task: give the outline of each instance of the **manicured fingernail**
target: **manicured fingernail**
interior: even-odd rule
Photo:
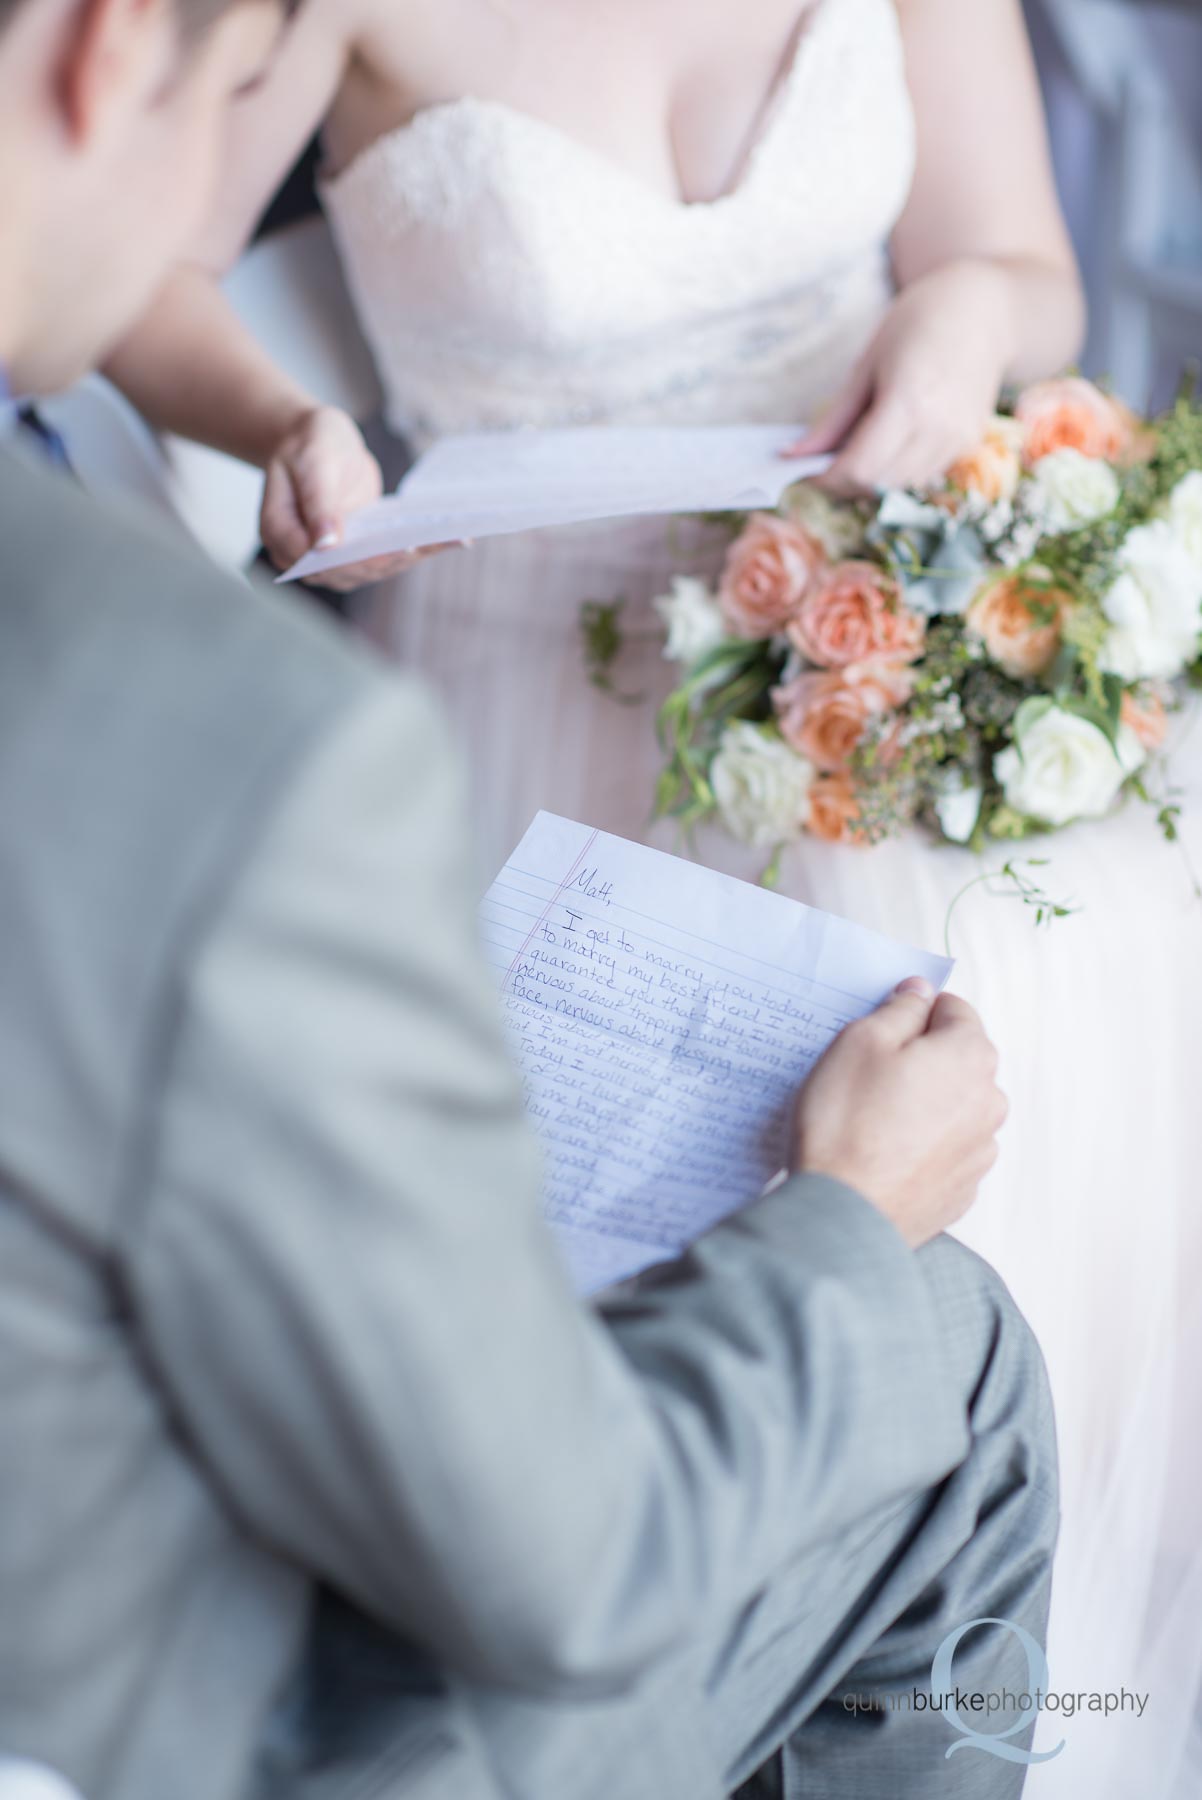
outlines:
[[[339,532],[335,529],[329,529],[318,538],[314,546],[317,551],[323,551],[336,547],[340,541]]]

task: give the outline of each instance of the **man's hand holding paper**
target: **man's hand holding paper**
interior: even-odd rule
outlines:
[[[543,813],[538,817],[482,903],[482,930],[546,1160],[546,1208],[579,1289],[589,1293],[673,1257],[731,1212],[756,1198],[785,1165],[833,1176],[861,1192],[916,1245],[964,1213],[989,1162],[1004,1109],[992,1082],[997,1064],[974,1013],[960,1001],[933,998],[950,973],[950,963],[714,871]],[[815,1082],[797,1107],[797,1089],[817,1067]],[[894,990],[916,977],[921,992]]]
[[[927,981],[910,978],[874,1013],[845,1029],[807,1082],[799,1100],[792,1166],[795,1172],[829,1175],[862,1193],[916,1249],[964,1217],[997,1156],[996,1135],[1006,1118],[1007,1104],[996,1085],[998,1059],[973,1008],[957,997],[935,994]],[[931,1107],[934,1095],[940,1098],[938,1114]]]

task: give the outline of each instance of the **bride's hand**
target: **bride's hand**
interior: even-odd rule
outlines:
[[[956,459],[979,443],[1005,377],[1011,339],[1010,300],[1005,272],[985,263],[965,263],[940,268],[901,291],[845,388],[820,423],[789,454],[799,457],[837,451],[836,461],[820,485],[839,496],[854,497],[889,487],[921,487],[938,479]]]
[[[285,571],[312,549],[332,546],[340,541],[347,516],[382,497],[383,479],[379,465],[351,416],[333,407],[316,407],[302,414],[288,429],[267,464],[260,528],[263,543],[275,567]],[[314,580],[323,586],[344,593],[402,572],[433,551],[418,551],[365,560],[321,575]]]

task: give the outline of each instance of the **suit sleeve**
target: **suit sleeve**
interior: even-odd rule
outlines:
[[[935,1312],[917,1260],[864,1200],[826,1179],[797,1179],[716,1230],[685,1259],[597,1313],[575,1300],[539,1211],[539,1163],[478,951],[457,773],[432,709],[400,682],[365,699],[312,758],[229,891],[185,978],[125,1255],[147,1354],[197,1458],[249,1530],[459,1671],[533,1694],[604,1692],[623,1686],[703,1623],[738,1608],[786,1561],[873,1507],[939,1480],[969,1445],[965,1406],[943,1370]]]

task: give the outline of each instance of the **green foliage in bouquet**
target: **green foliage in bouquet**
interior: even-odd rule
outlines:
[[[717,805],[708,773],[727,726],[737,720],[766,724],[773,718],[772,693],[779,680],[784,657],[771,643],[724,641],[702,658],[664,704],[657,720],[658,735],[667,759],[659,781],[656,798],[656,816],[676,818],[687,828],[714,812]]]

